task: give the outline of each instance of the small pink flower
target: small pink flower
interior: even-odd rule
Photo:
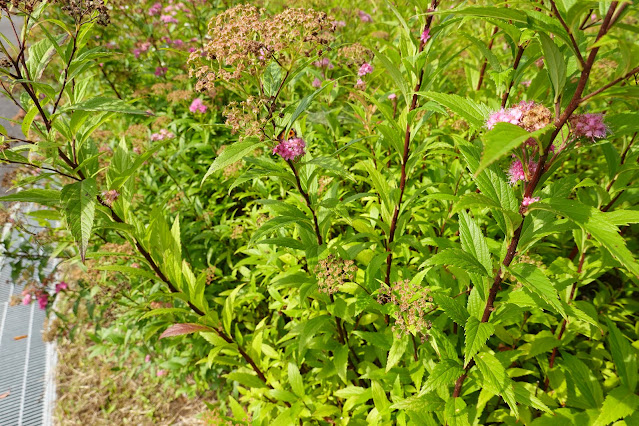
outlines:
[[[305,154],[305,149],[306,145],[303,139],[299,138],[293,138],[281,142],[273,148],[273,154],[277,154],[281,156],[284,160],[291,161],[297,159]]]
[[[63,281],[60,282],[55,285],[55,292],[56,294],[60,292],[61,291],[66,290],[68,287],[67,283]]]
[[[139,263],[135,262],[131,264],[131,267],[134,268],[139,269],[140,267]]]
[[[151,140],[154,141],[159,141],[167,139],[171,139],[175,137],[175,135],[171,132],[165,129],[161,129],[159,133],[155,133],[151,135]]]
[[[40,310],[41,309],[42,310],[46,309],[48,302],[48,293],[44,292],[40,294],[39,294],[37,298]]]
[[[314,65],[319,68],[324,68],[333,69],[334,67],[331,63],[329,58],[325,57],[324,57],[314,62]]]
[[[583,137],[588,138],[594,141],[595,138],[604,138],[608,133],[608,129],[603,119],[603,114],[585,113],[587,114],[582,114],[573,116],[570,121],[572,128],[573,135],[576,137]]]
[[[172,23],[178,23],[178,20],[173,17],[174,16],[168,15],[162,15],[161,14],[160,19],[162,22],[167,24]]]
[[[117,199],[120,195],[118,191],[116,190],[108,190],[110,191],[105,191],[102,193],[103,201],[109,206],[111,206]]]
[[[359,9],[358,14],[361,21],[362,22],[366,22],[368,23],[373,22],[371,15]]]
[[[167,73],[168,69],[167,67],[156,67],[154,75],[158,77],[163,76]]]
[[[373,72],[374,68],[373,66],[368,63],[363,63],[365,64],[362,64],[358,72],[358,76],[360,76],[361,77]]]
[[[522,202],[522,206],[524,206],[526,207],[532,204],[533,203],[540,201],[540,197],[524,197],[523,201]]]
[[[519,180],[525,181],[526,179],[522,164],[520,160],[516,160],[512,162],[508,171],[508,176],[510,180],[510,185],[515,185]]]
[[[431,38],[430,33],[430,29],[428,28],[421,33],[420,39],[423,44],[425,43]]]
[[[196,113],[196,112],[200,113],[204,113],[207,111],[207,107],[200,98],[195,98],[192,102],[189,108],[189,109],[192,113]]]
[[[346,26],[346,22],[342,20],[339,20],[334,22],[336,27],[341,28]]]
[[[192,47],[190,49],[189,47],[189,52],[192,53],[198,50],[196,49],[198,48]]]
[[[181,39],[177,39],[173,41],[173,45],[178,48],[182,47],[184,44],[184,43]]]
[[[365,90],[366,88],[366,84],[361,78],[359,79],[358,79],[355,85],[355,89],[356,88],[360,90]]]
[[[167,375],[167,371],[162,369],[161,369],[157,371],[156,374],[157,377],[161,377]]]
[[[493,129],[496,124],[500,122],[504,122],[519,125],[523,112],[525,111],[518,107],[513,107],[515,108],[502,109],[491,114],[488,119],[485,126],[489,129]]]
[[[160,14],[162,10],[162,6],[161,3],[157,2],[149,8],[148,13],[150,16],[154,16]]]
[[[388,99],[392,101],[396,100],[397,99],[397,95],[394,93],[392,93],[388,95]]]
[[[151,355],[149,354],[148,353],[145,357],[145,362],[147,362],[147,363],[151,361]]]
[[[321,87],[322,81],[318,78],[317,77],[313,80],[312,85],[314,88],[318,88]]]
[[[29,305],[32,301],[32,295],[29,293],[23,295],[22,304],[25,305]]]
[[[139,60],[139,57],[141,53],[141,49],[137,48],[135,50],[134,48],[132,52],[137,60],[138,58]]]

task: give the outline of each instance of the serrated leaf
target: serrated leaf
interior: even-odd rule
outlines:
[[[94,178],[87,178],[87,179],[64,186],[60,194],[60,199],[64,206],[66,220],[69,228],[80,249],[80,253],[83,263],[85,260],[85,256],[90,238],[94,220],[97,191],[97,185]]]
[[[226,147],[215,159],[204,176],[201,182],[202,183],[213,173],[226,167],[240,160],[245,156],[256,149],[261,143],[260,141],[254,138],[248,138],[241,142],[236,142]]]
[[[201,331],[211,331],[209,327],[200,324],[190,323],[178,323],[170,326],[160,335],[159,339],[189,334]]]
[[[538,210],[543,210],[550,211],[558,215],[566,217],[578,225],[609,251],[615,259],[616,259],[632,273],[639,278],[639,265],[634,257],[627,247],[624,240],[619,233],[619,229],[607,219],[604,213],[597,209],[574,200],[555,198],[549,198],[533,204],[529,207],[529,211]]]
[[[563,318],[567,318],[564,308],[559,299],[559,295],[557,291],[553,286],[551,282],[541,270],[534,265],[526,263],[519,263],[508,269],[525,288],[541,297],[545,301],[555,309],[557,313],[561,314]]]
[[[268,386],[264,383],[261,379],[255,375],[250,374],[246,373],[233,372],[226,375],[227,380],[236,381],[242,385],[248,388],[264,388]]]
[[[519,126],[509,123],[500,122],[495,125],[492,130],[488,131],[484,137],[484,148],[481,160],[475,174],[476,177],[485,169],[493,163],[508,154],[509,152],[518,147],[531,138],[537,138],[543,135],[550,130],[553,126],[547,126],[534,132],[529,132]]]
[[[471,254],[482,264],[486,271],[492,272],[493,268],[490,252],[485,237],[473,219],[465,212],[459,212],[459,222],[460,242],[464,251]]]
[[[78,103],[66,106],[60,109],[61,112],[70,110],[91,111],[99,111],[114,112],[126,114],[149,115],[146,111],[138,110],[123,100],[97,96],[99,97],[93,97]]]
[[[562,351],[562,361],[561,365],[567,372],[572,380],[574,386],[580,391],[582,399],[586,402],[587,406],[591,408],[599,408],[603,400],[602,390],[597,378],[593,375],[593,371],[583,362],[578,358]],[[567,386],[572,386],[569,382]]]
[[[374,379],[371,383],[372,393],[373,399],[375,406],[380,413],[386,412],[390,408],[390,403],[383,388],[379,382]]]
[[[419,395],[420,397],[433,390],[453,384],[455,380],[463,374],[463,369],[457,360],[443,358],[440,362],[436,364],[434,368],[430,373]]]
[[[446,315],[448,316],[455,322],[463,327],[466,323],[469,316],[469,314],[465,307],[457,300],[445,295],[434,293],[433,298],[436,305],[443,310]]]
[[[485,276],[489,275],[481,263],[470,254],[460,249],[454,248],[450,248],[444,250],[428,259],[422,266],[437,265],[449,265],[458,267],[468,272],[479,274]]]
[[[47,206],[57,206],[60,202],[60,191],[47,189],[39,189],[35,188],[21,191],[0,197],[0,201],[7,202],[31,202]]]
[[[593,425],[594,426],[604,426],[609,425],[634,413],[639,406],[639,397],[631,391],[624,387],[619,387],[614,389],[607,394],[599,415]]]
[[[406,410],[418,412],[440,412],[444,407],[444,401],[433,393],[428,393],[421,396],[413,396],[393,403],[390,407],[391,410]]]
[[[468,318],[465,327],[464,367],[466,367],[473,358],[484,346],[489,338],[494,332],[494,325],[486,322],[480,322],[480,320],[473,316]]]
[[[429,91],[425,92],[418,92],[419,95],[424,96],[448,108],[466,120],[469,124],[477,129],[484,127],[486,117],[488,112],[486,106],[478,104],[472,100],[455,94],[448,94]]]
[[[488,386],[489,390],[497,395],[501,395],[504,400],[515,414],[518,418],[518,410],[513,387],[513,383],[500,361],[493,355],[487,352],[483,352],[474,358],[477,365],[484,379],[483,386]]]
[[[556,102],[562,93],[566,80],[566,66],[563,55],[557,46],[549,36],[540,31],[539,35],[544,55],[544,60],[555,94],[554,98]]]
[[[639,370],[637,364],[637,357],[636,352],[628,340],[611,320],[606,319],[608,330],[608,343],[612,357],[614,363],[619,377],[624,385],[629,391],[634,392],[637,385]]]
[[[400,339],[395,338],[388,354],[388,356],[386,368],[386,372],[389,372],[399,361],[402,357],[407,348],[409,339],[407,337],[403,337]]]

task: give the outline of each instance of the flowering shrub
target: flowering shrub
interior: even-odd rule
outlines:
[[[109,3],[110,22],[126,22],[130,32],[108,25],[103,3],[70,1],[1,3],[10,16],[37,22],[12,49],[5,48],[6,95],[22,108],[24,140],[6,136],[2,160],[39,171],[18,181],[21,190],[3,200],[40,203],[40,220],[63,219],[49,245],[53,256],[95,272],[57,294],[90,301],[90,289],[104,290],[123,306],[110,328],[97,332],[96,341],[120,341],[119,351],[147,358],[162,381],[190,394],[213,387],[219,391],[218,413],[239,423],[380,424],[452,424],[585,422],[630,424],[637,420],[637,279],[637,130],[637,8],[629,2],[539,1],[507,7],[492,1],[411,2],[411,8],[380,2],[366,11],[326,1],[302,2],[293,7],[214,4],[194,0],[181,2]],[[50,306],[56,292],[49,289],[43,305]],[[65,15],[57,6],[82,11]],[[104,342],[95,351],[109,351]]]

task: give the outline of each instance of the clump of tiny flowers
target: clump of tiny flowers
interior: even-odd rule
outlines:
[[[189,108],[190,112],[194,113],[198,112],[199,113],[204,113],[207,111],[207,107],[200,98],[195,98],[197,99],[194,99]]]
[[[281,141],[278,145],[273,148],[273,153],[281,156],[284,160],[291,161],[305,155],[305,149],[306,145],[303,139],[295,137],[287,140]]]
[[[342,284],[347,281],[352,281],[357,268],[352,260],[344,260],[333,255],[329,255],[328,257],[319,261],[314,270],[318,280],[318,291],[325,294],[332,295],[337,292]]]
[[[425,319],[426,314],[433,308],[433,298],[429,294],[431,289],[425,288],[424,289],[411,285],[410,280],[405,280],[393,283],[393,287],[382,286],[378,293],[377,299],[380,304],[384,304],[391,303],[398,308],[394,313],[395,323],[392,329],[398,339],[411,333],[415,335],[419,334],[423,343],[428,337],[428,330],[433,326],[430,321]]]
[[[522,101],[514,107],[506,109],[503,108],[491,114],[486,122],[487,129],[493,129],[496,124],[502,122],[508,123],[520,126],[528,131],[534,131],[539,130],[551,123],[552,116],[550,112],[545,106],[529,101]]]
[[[608,129],[603,119],[603,114],[591,113],[575,115],[570,119],[572,134],[578,138],[590,138],[593,142],[595,138],[604,138],[608,133]]]
[[[518,158],[512,162],[508,171],[508,175],[511,185],[515,185],[518,181],[522,181],[526,182],[529,180],[529,176],[535,173],[537,168],[537,162],[530,160],[527,166],[528,176],[522,163]]]
[[[32,303],[34,299],[36,299],[41,310],[45,310],[48,304],[49,300],[49,295],[45,289],[39,287],[41,286],[28,285],[22,292],[22,304],[26,306]]]
[[[365,22],[368,23],[373,22],[371,15],[361,10],[358,10],[358,15],[360,19],[361,22]]]
[[[430,35],[430,29],[428,28],[421,33],[420,39],[422,43],[426,43],[431,36]]]
[[[165,75],[167,73],[168,69],[167,67],[156,67],[154,74],[156,77],[160,77]]]
[[[364,65],[363,63],[359,69],[358,73],[358,77],[359,75],[361,77],[373,72],[374,71],[374,67],[368,63],[364,63]]]
[[[532,204],[533,203],[540,201],[540,197],[524,197],[522,202],[522,206],[526,207]]]
[[[120,195],[118,191],[114,189],[111,190],[103,192],[102,196],[104,203],[111,207],[114,202],[115,202]]]
[[[153,133],[151,136],[151,140],[154,141],[159,141],[167,139],[171,139],[175,137],[175,135],[171,132],[166,129],[162,129],[157,133]]]

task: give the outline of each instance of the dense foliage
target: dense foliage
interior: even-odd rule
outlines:
[[[17,180],[18,191],[2,200],[39,203],[28,219],[51,230],[45,246],[63,278],[45,274],[45,267],[24,266],[32,283],[23,297],[53,311],[53,294],[62,294],[86,307],[95,326],[95,351],[147,357],[164,382],[189,395],[209,388],[218,390],[217,415],[242,424],[612,424],[636,424],[639,335],[637,315],[639,191],[638,10],[631,2],[573,0],[338,2],[327,0],[264,2],[263,7],[226,1],[104,2],[100,0],[0,1],[11,22],[25,21],[17,40],[2,39],[4,93],[25,112],[19,119],[24,138],[5,137],[1,160],[37,170]],[[71,332],[78,317],[61,317],[64,331]],[[88,271],[72,281],[71,264]]]

